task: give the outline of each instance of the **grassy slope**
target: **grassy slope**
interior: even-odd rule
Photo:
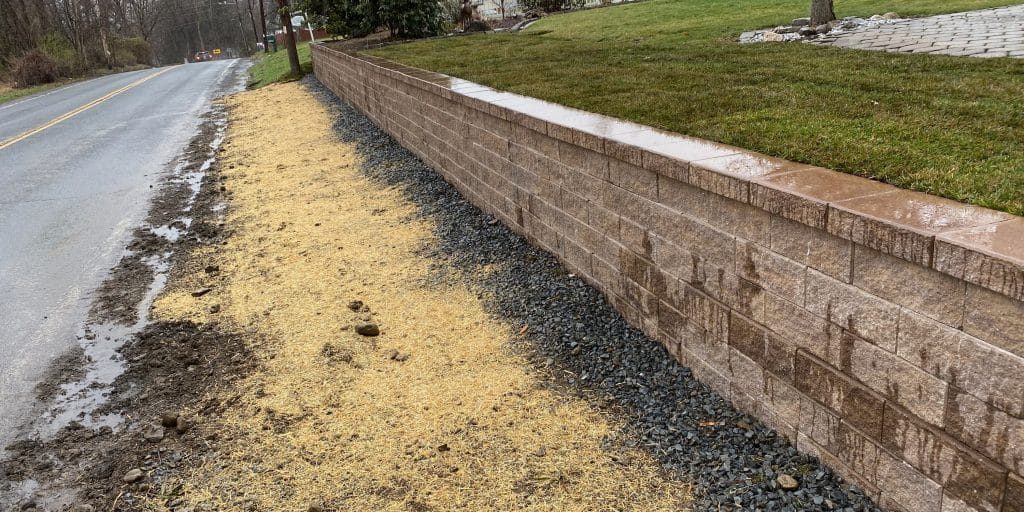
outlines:
[[[299,78],[290,74],[290,65],[287,50],[283,47],[279,47],[277,52],[268,54],[260,53],[255,56],[256,62],[250,69],[250,88],[259,88],[277,82]],[[312,67],[308,42],[300,42],[297,48],[301,67],[304,74],[312,71]]]
[[[549,17],[520,34],[492,34],[420,42],[374,50],[374,54],[512,91],[788,158],[887,181],[893,184],[1024,215],[1024,59],[978,59],[856,51],[792,44],[739,45],[733,41],[740,31],[780,24],[805,14],[808,0],[652,0],[642,3]],[[1009,0],[839,0],[837,15],[867,15],[893,10],[905,15],[920,15],[1005,5]]]

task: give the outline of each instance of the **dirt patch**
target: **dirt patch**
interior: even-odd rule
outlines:
[[[177,165],[164,180],[143,226],[137,229],[122,259],[98,290],[79,347],[58,359],[38,388],[40,399],[53,404],[45,420],[26,427],[27,434],[7,448],[11,456],[0,462],[0,509],[49,510],[138,510],[143,502],[173,503],[177,491],[165,484],[169,476],[194,463],[218,437],[216,429],[206,429],[205,418],[216,415],[231,403],[230,392],[221,392],[240,376],[249,373],[256,364],[250,352],[260,344],[257,336],[236,334],[214,321],[198,324],[187,320],[147,322],[148,306],[165,279],[206,266],[206,254],[221,242],[226,193],[221,187],[219,167],[214,157],[228,115],[222,106],[208,115]],[[142,477],[131,485],[123,479],[132,469],[142,470]]]
[[[298,84],[283,84],[232,97],[232,120],[222,162],[232,204],[227,224],[233,234],[209,256],[224,278],[198,302],[191,292],[208,282],[199,268],[158,299],[153,313],[163,321],[188,319],[202,324],[214,316],[233,332],[252,333],[264,340],[261,370],[238,380],[220,403],[238,400],[218,418],[216,455],[182,477],[184,510],[469,510],[522,508],[563,510],[624,509],[677,510],[689,502],[689,485],[666,476],[645,452],[629,446],[614,420],[587,402],[551,389],[523,356],[508,346],[523,326],[505,324],[488,315],[477,293],[458,283],[432,280],[433,263],[421,255],[422,247],[436,242],[430,219],[415,219],[415,206],[403,199],[402,191],[373,184],[359,173],[360,159],[353,144],[339,142],[331,131],[334,115]],[[298,123],[306,128],[267,134],[262,126]],[[209,312],[209,303],[221,306],[215,315]]]
[[[89,358],[80,345],[75,347],[58,357],[49,367],[36,388],[37,399],[44,402],[49,402],[62,392],[62,384],[78,381],[84,378],[86,374],[85,367],[89,362]]]

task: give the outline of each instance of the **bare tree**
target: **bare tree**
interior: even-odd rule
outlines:
[[[157,25],[162,21],[167,7],[172,3],[164,0],[125,0],[125,5],[128,17],[134,24],[138,35],[148,42]]]
[[[180,62],[200,49],[221,48],[229,55],[244,55],[253,48],[244,19],[244,9],[249,9],[250,23],[256,24],[254,1],[263,2],[275,0],[0,0],[0,73],[32,49],[43,46],[62,67],[62,73],[75,74],[100,66],[148,63]],[[260,40],[265,31],[254,26],[253,38]]]

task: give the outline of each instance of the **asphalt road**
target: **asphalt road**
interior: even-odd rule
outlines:
[[[146,215],[154,186],[187,144],[214,98],[239,87],[244,61],[233,60],[191,64],[119,74],[86,81],[0,106],[0,453],[33,409],[34,387],[51,361],[74,345],[88,309],[90,294],[119,259],[131,233]]]

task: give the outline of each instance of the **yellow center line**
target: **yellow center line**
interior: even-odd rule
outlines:
[[[147,81],[175,68],[176,66],[172,66],[142,78],[119,89],[113,91],[41,125],[24,132],[12,138],[0,141],[0,151],[14,144],[41,132],[73,117],[98,105],[110,99]]]

